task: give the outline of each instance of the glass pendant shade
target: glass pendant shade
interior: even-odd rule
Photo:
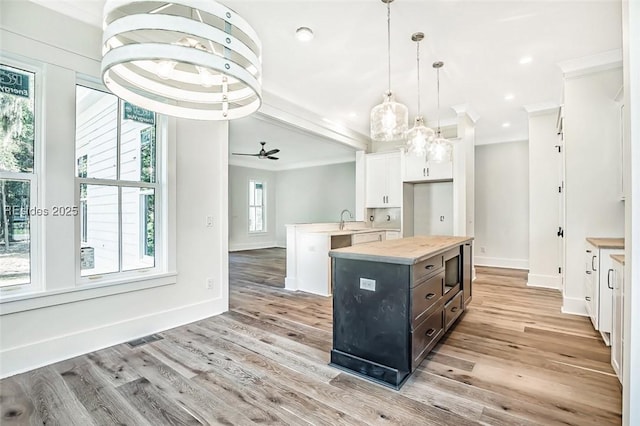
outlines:
[[[435,134],[433,130],[425,126],[423,117],[420,116],[416,117],[414,126],[406,132],[407,146],[407,151],[410,155],[421,156],[426,156],[429,145],[431,144]]]
[[[383,102],[372,109],[370,119],[370,131],[371,137],[374,141],[387,142],[399,140],[404,138],[408,127],[408,110],[406,106],[395,101],[391,92],[385,93]]]
[[[183,118],[206,120],[227,120],[246,116],[256,111],[261,106],[261,43],[255,31],[246,21],[232,10],[213,0],[174,0],[167,2],[152,0],[107,0],[104,7],[104,23],[101,70],[104,84],[114,94],[138,106],[160,113]]]
[[[427,155],[427,161],[434,163],[443,163],[452,161],[452,145],[450,141],[442,137],[438,134],[429,145]]]

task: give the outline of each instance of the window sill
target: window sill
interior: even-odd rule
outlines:
[[[248,234],[249,237],[256,236],[262,236],[268,234],[269,232],[265,230],[266,231],[249,231]]]
[[[177,272],[152,274],[151,276],[105,281],[94,284],[85,284],[81,286],[52,291],[47,291],[4,297],[0,302],[0,316],[15,313],[98,298],[142,290],[157,287],[176,284]]]

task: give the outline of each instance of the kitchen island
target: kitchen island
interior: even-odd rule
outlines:
[[[333,250],[329,254],[332,259],[333,311],[333,348],[331,352],[331,365],[385,385],[398,389],[460,316],[471,299],[472,237],[432,236],[418,236],[394,240],[375,242]]]

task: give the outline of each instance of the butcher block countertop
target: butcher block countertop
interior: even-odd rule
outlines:
[[[614,255],[610,255],[611,258],[619,263],[623,265],[625,264],[625,255],[616,254]]]
[[[473,237],[433,236],[416,236],[406,238],[368,243],[332,250],[328,253],[331,257],[358,260],[375,261],[389,263],[412,265],[433,256],[473,240]]]
[[[589,242],[589,243],[598,248],[605,249],[624,249],[624,238],[599,238],[589,237],[585,239]]]

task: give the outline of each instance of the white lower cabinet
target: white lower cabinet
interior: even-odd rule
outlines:
[[[610,346],[610,335],[612,331],[613,307],[613,283],[614,275],[612,254],[624,254],[624,248],[612,248],[610,244],[600,243],[600,241],[609,241],[613,239],[600,239],[590,238],[586,244],[585,253],[585,276],[584,281],[585,303],[586,309],[589,316],[595,329],[600,332],[606,345]]]
[[[613,297],[612,312],[613,316],[612,320],[611,343],[611,364],[619,380],[622,384],[623,370],[623,364],[624,343],[623,339],[624,319],[624,256],[615,256],[613,264]]]

